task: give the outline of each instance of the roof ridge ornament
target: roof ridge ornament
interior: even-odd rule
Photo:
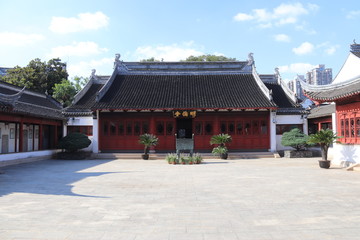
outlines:
[[[7,94],[0,93],[0,100],[6,102],[4,103],[12,104],[10,105],[14,106],[15,102],[19,99],[24,92],[26,88],[24,85],[23,89],[16,93],[11,95]]]
[[[246,64],[250,66],[254,64],[254,59],[253,54],[251,51],[248,55],[248,64]]]
[[[122,72],[126,71],[124,72],[128,72],[129,69],[127,67],[123,62],[123,61],[120,60],[121,55],[118,52],[116,55],[115,53],[114,69],[117,68],[118,70],[118,71]]]
[[[279,69],[277,66],[274,70],[275,72],[275,76],[278,82],[279,83],[280,83],[281,77],[279,70]]]

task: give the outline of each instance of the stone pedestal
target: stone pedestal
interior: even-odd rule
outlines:
[[[303,151],[289,150],[285,150],[284,153],[284,157],[287,158],[306,158],[311,157],[313,156],[312,151],[307,151],[309,150]]]

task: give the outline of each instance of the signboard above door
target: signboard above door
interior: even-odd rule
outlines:
[[[173,111],[173,117],[176,118],[195,118],[197,113],[195,110],[175,110],[177,111]]]

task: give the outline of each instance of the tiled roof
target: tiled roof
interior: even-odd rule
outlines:
[[[252,74],[231,74],[197,75],[137,75],[117,75],[108,91],[93,107],[93,109],[105,109],[142,110],[171,109],[248,109],[275,108],[277,106],[266,97],[257,84]]]
[[[8,69],[11,69],[9,68],[0,67],[0,76],[2,76],[6,75]]]
[[[27,90],[25,90],[17,100],[13,103],[10,104],[13,106],[5,111],[9,112],[20,113],[26,115],[42,117],[53,119],[63,119],[61,112],[62,107],[58,102],[49,96],[43,94],[37,93]],[[4,82],[0,82],[0,92],[3,96],[8,95],[12,95],[18,93],[22,89],[15,86]]]
[[[273,96],[273,100],[278,107],[281,108],[298,108],[299,106],[299,105],[292,101],[286,94],[283,89],[279,84],[275,83],[265,83],[266,87],[270,90],[272,90]]]
[[[321,105],[310,110],[310,114],[308,115],[308,119],[323,117],[331,116],[333,112],[334,114],[335,112],[335,104],[329,104],[325,105]]]
[[[360,58],[360,52],[352,52],[354,55]]]
[[[323,102],[329,101],[333,101],[344,98],[350,97],[357,94],[360,94],[360,79],[356,79],[358,80],[353,81],[336,84],[332,84],[323,86],[323,88],[316,89],[308,86],[303,85],[303,89],[306,96],[313,100]]]
[[[85,94],[81,97],[81,99],[74,104],[67,108],[66,108],[64,114],[69,115],[77,113],[77,115],[85,113],[91,113],[91,107],[94,105],[95,101],[96,95],[101,88],[102,88],[104,84],[92,84]]]

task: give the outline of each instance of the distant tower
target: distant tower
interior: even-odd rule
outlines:
[[[325,68],[325,64],[321,64],[319,65],[313,69],[307,72],[306,77],[307,80],[306,80],[308,84],[315,85],[326,85],[331,83],[332,81],[332,69],[330,68]]]
[[[303,93],[302,88],[300,82],[303,81],[301,82],[306,82],[304,75],[297,75],[292,82],[293,88],[294,88],[293,92],[296,93],[297,98],[302,99],[300,100],[304,100],[306,97]]]

